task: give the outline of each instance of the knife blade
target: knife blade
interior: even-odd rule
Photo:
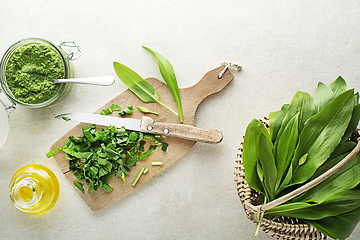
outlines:
[[[153,134],[162,135],[171,137],[175,137],[187,140],[208,143],[218,143],[222,141],[223,137],[222,132],[217,129],[210,129],[210,130],[198,128],[190,125],[169,123],[163,123],[154,121],[151,117],[144,116],[140,119],[125,118],[108,116],[95,114],[81,113],[66,113],[55,116],[55,118],[62,118],[68,121],[70,120],[73,121],[81,122],[93,124],[104,126],[108,126],[113,125],[119,128],[123,126],[128,130],[137,131]]]

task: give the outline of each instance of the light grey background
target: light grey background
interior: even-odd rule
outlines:
[[[76,85],[64,101],[46,108],[37,110],[18,107],[10,116],[11,129],[9,139],[0,151],[0,239],[252,239],[256,228],[246,217],[236,191],[233,173],[234,163],[239,145],[248,123],[255,117],[260,117],[280,108],[283,103],[288,103],[297,90],[313,93],[319,80],[328,85],[340,75],[346,80],[349,88],[360,91],[360,30],[360,2],[356,0],[337,0],[267,1],[263,0],[243,1],[228,0],[196,1],[182,0],[154,1],[68,1],[36,1],[2,0],[0,7],[0,53],[4,53],[11,44],[25,37],[41,37],[58,44],[64,40],[72,40],[82,47],[83,55],[73,62],[77,77],[115,75],[112,65],[112,61],[118,61],[137,71],[143,77],[161,77],[154,57],[140,46],[145,45],[163,54],[173,64],[180,88],[192,86],[208,71],[218,66],[223,61],[230,61],[244,66],[242,71],[231,70],[235,78],[223,91],[208,98],[199,106],[196,117],[196,125],[203,128],[218,128],[224,133],[224,140],[218,146],[198,143],[186,155],[160,175],[133,193],[100,212],[92,212],[78,195],[71,184],[62,174],[54,159],[47,159],[45,155],[53,143],[77,124],[58,121],[53,116],[66,112],[93,112],[126,89],[125,85],[116,77],[116,83],[110,87]],[[30,163],[38,163],[46,165],[58,176],[61,188],[59,200],[52,210],[40,216],[27,215],[15,209],[8,197],[8,185],[12,175],[19,167]],[[349,239],[359,239],[360,230],[358,226]],[[257,239],[273,239],[262,232]]]

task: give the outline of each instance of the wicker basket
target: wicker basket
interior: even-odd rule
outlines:
[[[269,220],[264,217],[261,224],[261,228],[264,232],[273,237],[278,239],[301,240],[319,240],[328,239],[328,236],[320,232],[311,225],[304,223],[301,219],[285,217],[278,218],[276,221]],[[236,184],[238,194],[247,216],[247,218],[257,225],[259,221],[262,209],[260,209],[266,205],[260,205],[258,198],[259,198],[259,193],[249,187],[245,179],[245,172],[243,166],[242,159],[243,143],[241,143],[238,152],[235,163],[234,175],[235,175],[234,180]],[[259,119],[267,128],[269,127],[268,122],[268,117],[264,117],[263,119]],[[283,199],[280,203],[275,203],[278,205],[294,197],[294,195],[287,199]],[[354,151],[353,156],[348,155],[347,158],[349,157],[348,161],[358,153]],[[302,189],[302,193],[313,186],[307,186],[307,189]],[[331,174],[315,184],[317,184],[331,175]],[[359,137],[356,131],[356,140]],[[336,172],[339,168],[333,170]],[[298,192],[297,195],[302,194]]]

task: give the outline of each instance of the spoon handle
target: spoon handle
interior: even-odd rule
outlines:
[[[78,78],[60,79],[53,80],[53,83],[67,83],[86,84],[99,85],[108,86],[113,84],[115,80],[113,76],[101,76],[99,77],[94,77]]]

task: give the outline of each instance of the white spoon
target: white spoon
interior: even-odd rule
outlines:
[[[100,85],[105,86],[109,86],[113,84],[115,80],[113,76],[102,76],[98,77],[94,77],[78,78],[60,79],[50,80],[52,79],[44,79],[53,83],[68,83],[85,84]]]

